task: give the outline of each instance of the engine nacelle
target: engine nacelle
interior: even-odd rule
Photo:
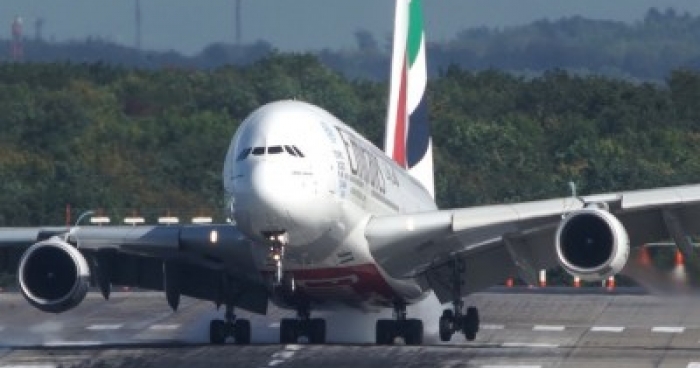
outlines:
[[[603,280],[621,271],[628,259],[630,251],[630,244],[628,235],[624,227],[616,217],[607,211],[599,208],[588,207],[573,212],[563,219],[556,232],[555,243],[559,264],[571,275],[587,281],[598,281]]]
[[[59,313],[71,309],[79,304],[85,297],[89,287],[90,274],[88,265],[84,257],[76,248],[57,237],[53,237],[35,244],[25,251],[19,263],[18,274],[19,285],[22,293],[31,305],[45,312]]]

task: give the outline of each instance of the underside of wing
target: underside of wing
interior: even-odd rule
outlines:
[[[700,186],[694,185],[579,197],[571,197],[540,201],[380,217],[373,218],[367,226],[366,233],[372,254],[388,274],[395,278],[424,277],[442,302],[453,300],[456,295],[465,295],[502,282],[507,278],[517,275],[530,284],[536,284],[537,270],[559,265],[573,275],[590,280],[602,279],[621,271],[629,258],[631,247],[665,239],[672,239],[684,253],[692,253],[693,249],[686,236],[700,232]]]
[[[16,273],[21,290],[30,303],[41,310],[59,312],[69,309],[80,303],[90,285],[97,286],[105,297],[109,296],[113,284],[165,291],[167,301],[174,310],[178,307],[180,296],[184,295],[242,308],[257,313],[266,313],[268,301],[268,290],[258,267],[264,260],[264,254],[256,253],[257,247],[232,225],[219,225],[114,227],[85,227],[70,229],[5,229],[1,230],[0,264],[6,272]]]

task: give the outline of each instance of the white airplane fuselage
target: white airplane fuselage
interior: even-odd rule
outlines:
[[[296,287],[315,302],[315,308],[342,304],[365,309],[381,306],[390,306],[396,301],[411,303],[422,299],[429,290],[415,278],[399,279],[389,277],[377,264],[370,253],[364,231],[367,223],[373,216],[419,212],[436,209],[436,205],[428,192],[402,168],[371,143],[331,114],[316,106],[298,101],[280,101],[261,106],[243,121],[234,136],[226,157],[223,174],[224,186],[231,203],[231,217],[240,229],[263,249],[269,248],[269,235],[284,232],[288,240],[283,260],[284,271],[293,276]],[[272,274],[273,266],[262,259],[258,267],[262,273]]]

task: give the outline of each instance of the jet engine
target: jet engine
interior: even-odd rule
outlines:
[[[564,218],[556,231],[555,244],[559,264],[571,275],[587,281],[600,281],[618,273],[626,264],[630,251],[629,236],[621,223],[614,215],[603,209],[595,207],[588,207],[572,212]]]
[[[46,312],[58,313],[66,311],[78,305],[85,297],[88,290],[90,273],[88,265],[84,257],[76,248],[57,237],[53,237],[35,244],[25,251],[20,260],[18,271],[18,278],[21,291],[30,304],[39,309]]]

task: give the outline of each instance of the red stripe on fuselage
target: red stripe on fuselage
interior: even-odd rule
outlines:
[[[292,270],[286,271],[293,275],[296,286],[311,297],[322,295],[338,301],[349,300],[360,300],[371,303],[376,302],[385,303],[394,300],[399,297],[387,282],[374,264],[365,264],[344,267]]]
[[[406,128],[407,118],[406,114],[407,86],[407,78],[406,59],[405,57],[401,73],[401,80],[399,94],[397,104],[397,110],[395,126],[395,131],[393,153],[393,159],[400,165],[405,168],[406,167]]]

